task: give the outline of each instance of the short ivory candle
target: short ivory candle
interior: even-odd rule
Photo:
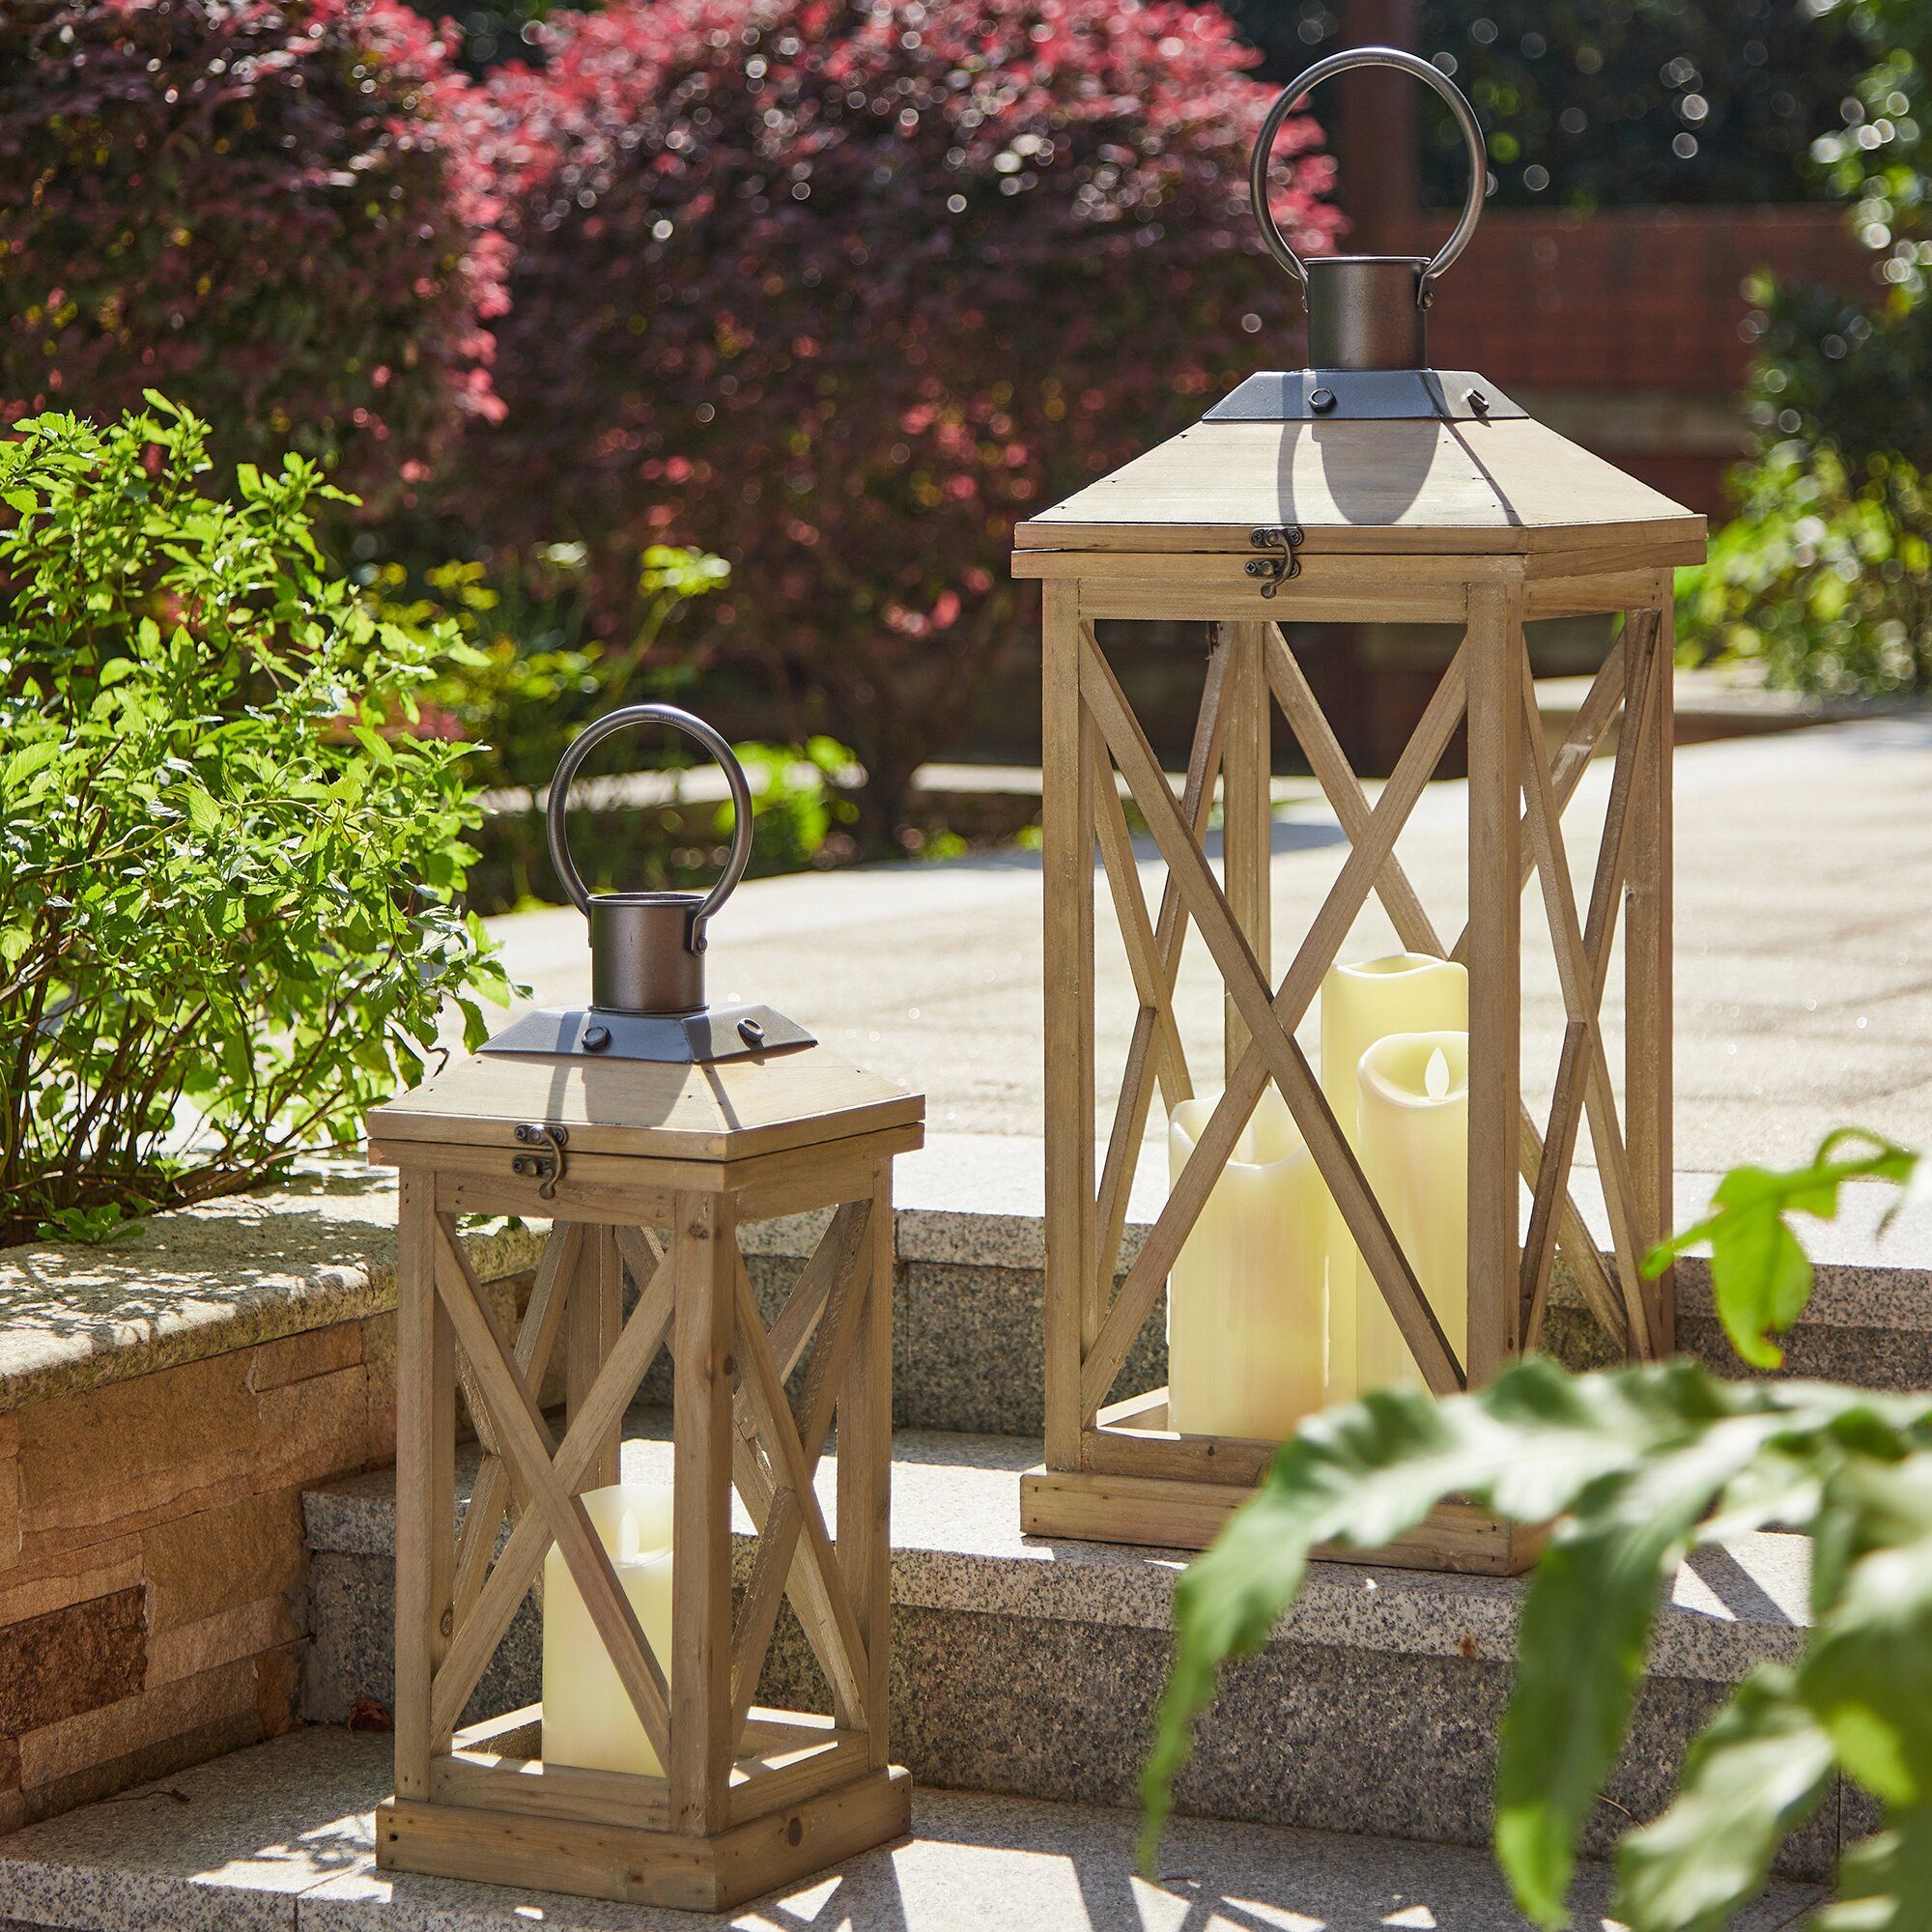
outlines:
[[[1324,976],[1321,996],[1321,1087],[1344,1135],[1357,1153],[1358,1072],[1363,1054],[1378,1040],[1394,1034],[1467,1029],[1467,973],[1463,965],[1426,954],[1404,952],[1369,960],[1336,965]],[[1371,1385],[1358,1374],[1357,1334],[1364,1293],[1376,1309],[1384,1306],[1340,1212],[1331,1201],[1327,1211],[1328,1339],[1328,1403],[1346,1403]]]
[[[1461,1357],[1466,1330],[1466,1265],[1468,1118],[1468,1034],[1464,1031],[1436,1031],[1387,1036],[1369,1048],[1358,1065],[1358,1151],[1364,1173],[1443,1331]],[[1390,1386],[1426,1387],[1424,1379],[1365,1264],[1360,1268],[1358,1376],[1363,1390]]]
[[[602,1770],[656,1776],[664,1771],[598,1634],[581,1594],[555,1546],[545,1556],[542,1623],[542,1755],[545,1761]],[[661,1668],[668,1678],[671,1656],[672,1556],[672,1497],[668,1488],[620,1483],[582,1493],[581,1498]]]
[[[1266,1089],[1174,1264],[1168,1284],[1169,1427],[1179,1432],[1280,1441],[1324,1405],[1325,1187],[1277,1089]],[[1169,1132],[1171,1179],[1179,1178],[1219,1096],[1181,1101],[1171,1113]]]

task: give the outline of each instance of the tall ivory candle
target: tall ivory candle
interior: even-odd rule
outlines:
[[[542,1755],[546,1761],[617,1772],[661,1776],[663,1769],[596,1631],[587,1608],[559,1550],[554,1545],[545,1558],[542,1625]],[[583,1492],[581,1498],[657,1661],[668,1679],[671,1660],[672,1551],[672,1498],[668,1488],[622,1483]]]
[[[1173,1265],[1168,1286],[1169,1427],[1180,1432],[1280,1441],[1324,1404],[1325,1188],[1279,1093],[1271,1086],[1264,1093]],[[1172,1111],[1169,1131],[1171,1177],[1178,1179],[1215,1104],[1212,1096],[1184,1100]]]
[[[1376,1041],[1391,1034],[1467,1029],[1467,975],[1464,966],[1426,954],[1404,952],[1365,961],[1336,964],[1324,977],[1321,995],[1321,1086],[1344,1135],[1357,1152],[1358,1071],[1362,1056]],[[1327,1229],[1329,1337],[1328,1402],[1350,1402],[1363,1387],[1357,1367],[1358,1286],[1362,1268],[1358,1250],[1338,1208],[1329,1203]]]
[[[1397,1034],[1378,1040],[1362,1055],[1358,1070],[1358,1146],[1363,1170],[1442,1329],[1461,1357],[1466,1331],[1466,1267],[1468,1114],[1468,1035],[1464,1030]],[[1358,1375],[1361,1387],[1427,1386],[1365,1263],[1358,1276]]]

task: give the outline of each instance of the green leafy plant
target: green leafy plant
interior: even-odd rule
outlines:
[[[487,914],[556,898],[541,814],[535,805],[569,744],[592,719],[629,701],[676,696],[697,672],[690,655],[668,645],[672,627],[685,608],[729,582],[729,565],[706,552],[651,544],[639,559],[629,633],[616,644],[593,637],[582,545],[542,545],[504,579],[494,579],[482,563],[452,560],[413,578],[399,564],[384,564],[364,572],[371,611],[423,644],[443,636],[442,668],[421,689],[412,731],[469,743],[468,771],[487,796],[469,880],[469,902]],[[855,855],[857,756],[831,736],[813,735],[801,744],[741,743],[735,747],[754,792],[753,875],[793,871]],[[626,884],[683,889],[716,874],[730,838],[729,809],[693,805],[641,809],[621,804],[572,810],[574,851],[592,891]],[[627,768],[660,756],[686,763],[691,747],[674,738],[661,751],[633,742],[621,754]]]
[[[1392,1389],[1313,1420],[1281,1449],[1263,1488],[1176,1584],[1177,1653],[1144,1777],[1145,1853],[1150,1861],[1219,1664],[1261,1648],[1300,1587],[1314,1546],[1375,1548],[1412,1530],[1440,1499],[1460,1495],[1522,1523],[1552,1525],[1521,1610],[1515,1688],[1501,1732],[1493,1842],[1522,1909],[1543,1926],[1561,1925],[1581,1829],[1628,1730],[1653,1622],[1668,1575],[1693,1545],[1774,1525],[1812,1537],[1811,1631],[1802,1662],[1754,1671],[1693,1742],[1671,1807],[1621,1840],[1615,1914],[1635,1932],[1719,1932],[1764,1885],[1777,1845],[1817,1808],[1841,1774],[1882,1802],[1886,1830],[1843,1861],[1837,1900],[1816,1920],[1821,1932],[1920,1932],[1932,1919],[1932,1394],[1895,1397],[1816,1383],[1723,1380],[1686,1359],[1578,1377],[1536,1356],[1511,1367],[1483,1392],[1441,1400]],[[1777,1359],[1771,1336],[1797,1319],[1811,1276],[1788,1216],[1833,1214],[1847,1180],[1913,1181],[1918,1157],[1882,1137],[1848,1129],[1827,1138],[1807,1166],[1785,1174],[1740,1168],[1721,1183],[1712,1215],[1652,1255],[1653,1271],[1685,1247],[1709,1239],[1724,1326],[1750,1359]]]
[[[1714,1192],[1711,1215],[1658,1246],[1646,1261],[1651,1274],[1659,1274],[1673,1258],[1707,1241],[1710,1245],[1713,1293],[1718,1315],[1736,1352],[1753,1367],[1770,1370],[1781,1367],[1783,1356],[1772,1338],[1792,1326],[1809,1300],[1814,1279],[1811,1263],[1789,1217],[1797,1212],[1820,1219],[1834,1218],[1844,1183],[1876,1179],[1905,1186],[1917,1176],[1918,1154],[1863,1128],[1846,1127],[1826,1135],[1807,1166],[1783,1172],[1747,1165],[1728,1172]]]
[[[1862,49],[1863,71],[1838,102],[1837,127],[1812,143],[1810,167],[1818,183],[1845,205],[1850,232],[1872,258],[1875,292],[1857,299],[1840,291],[1753,280],[1755,356],[1747,400],[1758,448],[1732,479],[1739,515],[1714,538],[1707,565],[1680,576],[1679,633],[1689,651],[1758,664],[1771,683],[1827,695],[1925,691],[1932,677],[1932,301],[1927,300],[1932,253],[1927,170],[1932,142],[1932,13],[1917,0],[1813,0],[1806,28]]]
[[[799,746],[743,744],[734,748],[746,770],[754,794],[753,856],[762,870],[779,871],[802,869],[819,860],[838,828],[850,828],[859,814],[848,794],[858,763],[852,750],[822,734]],[[723,840],[730,832],[730,808],[722,807],[716,816],[714,832]]]
[[[242,465],[231,499],[207,495],[207,426],[151,393],[148,410],[99,429],[67,414],[30,417],[0,447],[0,1240],[46,1231],[98,1240],[133,1213],[249,1186],[300,1148],[353,1142],[365,1108],[421,1073],[446,1001],[460,1009],[472,1042],[485,1031],[477,997],[508,990],[479,925],[459,905],[476,810],[465,795],[461,744],[410,733],[415,693],[458,639],[447,625],[414,634],[372,616],[356,587],[327,575],[309,530],[315,505],[332,495],[309,461],[292,456],[274,475]]]
[[[364,572],[375,614],[421,640],[452,628],[462,647],[444,651],[442,667],[421,691],[416,731],[470,741],[470,780],[482,788],[543,788],[570,741],[595,717],[624,702],[664,696],[688,680],[696,668],[667,648],[667,631],[683,608],[726,583],[730,566],[702,551],[651,544],[639,561],[628,632],[615,643],[595,634],[588,602],[585,551],[579,543],[540,544],[509,571],[494,576],[478,561],[451,561],[429,568],[414,582],[405,567],[390,562]]]
[[[1682,573],[1678,609],[1681,628],[1692,650],[1759,665],[1770,684],[1828,696],[1883,696],[1923,688],[1932,674],[1932,486],[1914,462],[1893,452],[1869,451],[1854,469],[1834,444],[1791,439],[1777,444],[1735,476],[1740,513],[1713,538],[1706,563]]]
[[[849,793],[857,761],[851,750],[824,736],[801,746],[742,741],[733,748],[747,771],[753,792],[753,848],[748,874],[756,877],[836,865],[859,856],[851,829],[859,814]],[[731,807],[702,799],[575,805],[570,815],[571,852],[589,890],[682,890],[709,886],[724,864],[731,834]],[[489,812],[475,836],[481,855],[469,874],[471,904],[492,912],[555,902],[561,893],[549,859],[544,811],[533,805]]]
[[[36,1231],[37,1237],[90,1246],[106,1246],[143,1232],[146,1225],[133,1210],[135,1202],[106,1203],[82,1208],[71,1207],[56,1209]]]

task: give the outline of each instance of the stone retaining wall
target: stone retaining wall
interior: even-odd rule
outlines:
[[[393,1454],[394,1404],[384,1316],[333,1324],[95,1389],[37,1402],[5,1418],[0,1503],[11,1515],[0,1573],[0,1823],[10,1828],[289,1729],[296,1722],[301,1645],[307,1627],[299,1493],[316,1480],[363,1468]]]
[[[382,1181],[356,1174],[351,1203],[327,1195],[225,1203],[156,1219],[136,1241],[102,1251],[40,1246],[0,1252],[0,1831],[43,1817],[290,1729],[297,1722],[308,1607],[300,1497],[306,1488],[392,1460],[395,1425],[390,1218],[394,1208]],[[470,1244],[486,1273],[525,1262],[532,1240],[513,1234]],[[525,1274],[496,1281],[509,1317]]]

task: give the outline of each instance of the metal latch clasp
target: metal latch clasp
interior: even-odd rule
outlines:
[[[1251,558],[1245,565],[1246,574],[1252,578],[1264,579],[1260,593],[1265,599],[1274,598],[1282,582],[1300,574],[1298,551],[1304,540],[1304,531],[1299,526],[1257,527],[1250,534],[1251,547],[1270,554]]]
[[[522,1144],[549,1147],[550,1152],[516,1154],[511,1163],[513,1173],[523,1177],[534,1177],[539,1180],[538,1197],[547,1201],[554,1198],[558,1182],[565,1177],[568,1132],[563,1126],[548,1123],[519,1123],[515,1129],[515,1138]]]

